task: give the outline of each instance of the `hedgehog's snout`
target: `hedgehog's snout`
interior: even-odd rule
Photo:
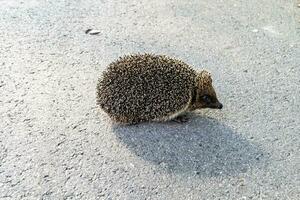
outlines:
[[[209,108],[216,109],[222,109],[223,108],[223,104],[219,102],[217,102],[215,103],[210,105]]]
[[[217,109],[222,109],[223,108],[223,104],[221,103],[220,102],[217,106]]]

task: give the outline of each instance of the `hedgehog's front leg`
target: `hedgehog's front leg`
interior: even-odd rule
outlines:
[[[187,114],[182,114],[184,115],[180,115],[173,119],[172,121],[179,123],[185,123],[189,121],[189,118]]]

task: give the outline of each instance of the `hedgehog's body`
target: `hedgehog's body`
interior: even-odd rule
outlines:
[[[199,108],[197,105],[197,95],[200,91],[199,83],[201,76],[193,69],[183,62],[166,56],[159,56],[147,54],[139,55],[126,56],[110,64],[108,68],[104,73],[97,86],[97,102],[106,113],[113,119],[118,122],[125,123],[135,123],[147,121],[164,121],[172,119],[186,112]]]

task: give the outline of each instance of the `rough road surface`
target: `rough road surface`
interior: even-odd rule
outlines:
[[[294,0],[198,0],[184,1],[161,0],[139,1],[78,0],[74,1],[54,0],[0,0],[0,200],[32,199],[127,199],[131,200],[148,199],[211,199],[244,199],[295,200],[300,199],[300,142],[299,138],[300,128],[300,9]],[[155,123],[126,127],[114,126],[104,113],[98,110],[95,104],[95,90],[97,79],[107,64],[119,56],[132,52],[150,52],[177,57],[199,69],[205,68],[212,72],[216,89],[224,106],[222,111],[201,110],[189,122],[184,124],[171,123]],[[86,29],[94,29],[86,34]]]

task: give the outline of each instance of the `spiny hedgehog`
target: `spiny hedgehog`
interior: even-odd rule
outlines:
[[[180,121],[184,119],[185,113],[202,108],[214,108],[221,109],[223,106],[218,100],[212,84],[211,74],[204,70],[198,72],[188,65],[180,60],[174,59],[164,55],[142,54],[135,55],[129,55],[122,57],[111,63],[104,72],[97,85],[97,104],[116,122],[128,124],[132,124],[149,121],[165,121],[174,119]]]

